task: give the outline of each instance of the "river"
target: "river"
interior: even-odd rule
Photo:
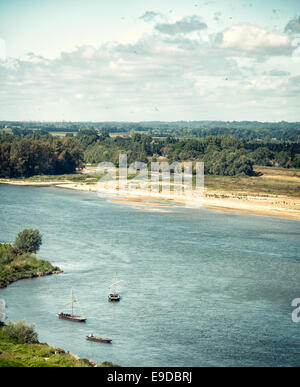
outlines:
[[[12,241],[18,232],[27,227],[38,228],[43,236],[43,244],[38,255],[65,270],[62,274],[16,282],[0,292],[7,304],[7,319],[16,321],[24,318],[29,323],[35,323],[40,340],[96,362],[109,361],[126,366],[300,366],[300,325],[291,320],[291,300],[300,297],[300,259],[299,255],[300,221],[250,215],[240,215],[200,209],[196,210],[179,206],[163,208],[163,212],[142,211],[127,205],[112,203],[106,198],[99,198],[97,194],[46,187],[42,188],[0,185],[0,241]],[[80,302],[80,311],[87,319],[85,325],[57,319],[57,313],[66,309],[72,285]],[[118,303],[107,302],[108,287],[116,271],[123,282],[118,286],[123,299]],[[88,333],[113,338],[112,345],[85,341]]]

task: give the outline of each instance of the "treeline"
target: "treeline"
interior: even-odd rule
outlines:
[[[0,129],[10,128],[15,133],[22,131],[33,132],[38,130],[46,132],[76,132],[87,129],[94,129],[98,131],[106,131],[109,133],[119,133],[142,132],[151,136],[162,137],[173,136],[181,138],[201,138],[211,136],[219,136],[234,135],[239,138],[249,140],[254,139],[272,141],[299,141],[300,137],[300,122],[268,122],[246,121],[187,121],[165,122],[158,121],[146,122],[36,122],[0,121]]]
[[[135,134],[131,137],[118,137],[112,138],[107,134],[98,136],[96,131],[90,130],[80,131],[80,142],[85,144],[84,149],[84,159],[90,163],[98,163],[104,161],[110,161],[117,165],[119,153],[127,153],[129,163],[136,161],[148,162],[150,160],[156,160],[162,157],[167,158],[168,162],[187,160],[195,160],[204,161],[205,165],[205,173],[217,175],[227,175],[231,176],[240,174],[249,175],[253,175],[253,165],[274,166],[278,166],[286,168],[300,168],[300,143],[284,142],[278,143],[240,140],[235,136],[212,136],[200,139],[179,139],[171,137],[164,139],[159,139],[145,135]]]
[[[296,128],[295,129],[279,128],[254,128],[248,129],[244,128],[220,127],[215,128],[205,129],[194,129],[190,131],[191,135],[195,137],[201,138],[211,136],[217,136],[234,135],[241,139],[254,140],[258,140],[258,139],[271,142],[284,141],[296,141],[300,140],[300,129]]]
[[[78,168],[82,166],[83,156],[82,147],[78,139],[69,137],[59,139],[47,134],[45,135],[37,133],[28,135],[24,134],[13,134],[0,133],[0,177],[10,178],[11,177],[29,177],[35,175],[59,174],[72,173]]]
[[[25,135],[15,134],[0,134],[0,177],[27,177],[39,174],[60,174],[71,173],[82,166],[83,162],[96,163],[107,161],[111,162],[118,166],[120,153],[126,153],[129,164],[136,161],[148,163],[152,161],[159,161],[166,160],[170,163],[177,161],[204,161],[206,174],[235,176],[233,175],[253,175],[253,165],[270,166],[277,166],[285,168],[300,168],[300,142],[285,141],[277,142],[265,140],[251,140],[239,139],[236,135],[220,136],[210,136],[203,138],[180,138],[172,137],[162,138],[136,133],[125,137],[117,136],[112,138],[106,130],[100,131],[93,129],[82,129],[76,135],[68,133],[62,138],[58,138],[49,134],[38,133]]]

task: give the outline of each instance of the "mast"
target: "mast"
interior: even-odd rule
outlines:
[[[112,293],[116,293],[117,292],[116,285],[124,281],[122,280],[118,280],[117,277],[117,273],[115,273],[115,278],[114,276],[113,282],[109,287],[110,290],[111,288]]]
[[[117,293],[116,285],[118,280],[117,279],[117,272],[115,272],[115,277],[114,281],[115,285],[113,286],[115,286],[114,291],[114,293]]]
[[[71,313],[66,313],[62,312],[58,315],[59,317],[60,318],[74,321],[81,322],[85,322],[87,318],[83,317],[74,315],[74,303],[78,302],[78,298],[77,300],[74,296],[74,286],[72,286],[71,289],[71,300],[66,303],[67,305],[71,304]],[[80,309],[80,306],[79,307]]]
[[[73,313],[73,309],[74,295],[74,288],[72,285],[71,294],[71,303],[72,307],[71,305],[72,309],[72,313],[70,314],[75,315]]]

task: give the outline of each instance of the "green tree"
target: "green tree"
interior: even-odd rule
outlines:
[[[260,147],[250,154],[251,157],[257,165],[270,166],[272,165],[272,161],[274,160],[274,152],[270,151],[267,147]]]
[[[293,161],[292,166],[294,168],[300,168],[300,154],[296,154]]]
[[[238,138],[234,135],[227,135],[229,136],[224,136],[221,141],[221,145],[222,149],[228,148],[232,148],[237,149],[240,147],[240,142]]]
[[[285,168],[289,168],[291,163],[290,160],[289,153],[285,151],[282,151],[277,153],[275,160],[279,165],[281,167]]]
[[[84,130],[80,130],[77,135],[77,138],[81,144],[84,150],[88,148],[87,147],[95,143],[96,143],[99,138],[99,136],[96,130],[92,129],[82,129]]]
[[[16,323],[15,323],[11,321],[5,326],[2,329],[2,333],[6,336],[12,339],[14,339],[20,344],[33,344],[38,343],[38,336],[35,330],[35,328],[34,324],[30,325],[27,325],[24,320],[22,320]]]
[[[11,144],[7,143],[0,143],[0,177],[10,177],[11,175],[11,169],[10,156]]]
[[[18,234],[15,240],[14,245],[15,247],[23,252],[30,253],[35,253],[39,250],[40,246],[42,243],[42,237],[38,229],[33,230],[32,228],[28,228],[30,229],[25,229]]]

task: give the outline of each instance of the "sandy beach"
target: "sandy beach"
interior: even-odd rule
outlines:
[[[251,214],[291,219],[300,220],[300,199],[296,197],[292,197],[281,195],[258,195],[229,193],[224,191],[217,191],[205,190],[204,200],[202,204],[204,208],[221,211],[236,213]],[[195,198],[191,197],[182,198],[165,195],[152,195],[148,192],[143,191],[138,194],[127,192],[118,192],[114,190],[104,188],[96,184],[76,183],[67,181],[61,181],[37,182],[22,180],[0,179],[0,183],[24,186],[32,186],[41,187],[50,186],[60,188],[77,190],[89,192],[98,192],[106,195],[111,198],[111,202],[117,205],[130,205],[139,210],[159,212],[164,211],[163,208],[178,204],[185,205],[199,205]]]

